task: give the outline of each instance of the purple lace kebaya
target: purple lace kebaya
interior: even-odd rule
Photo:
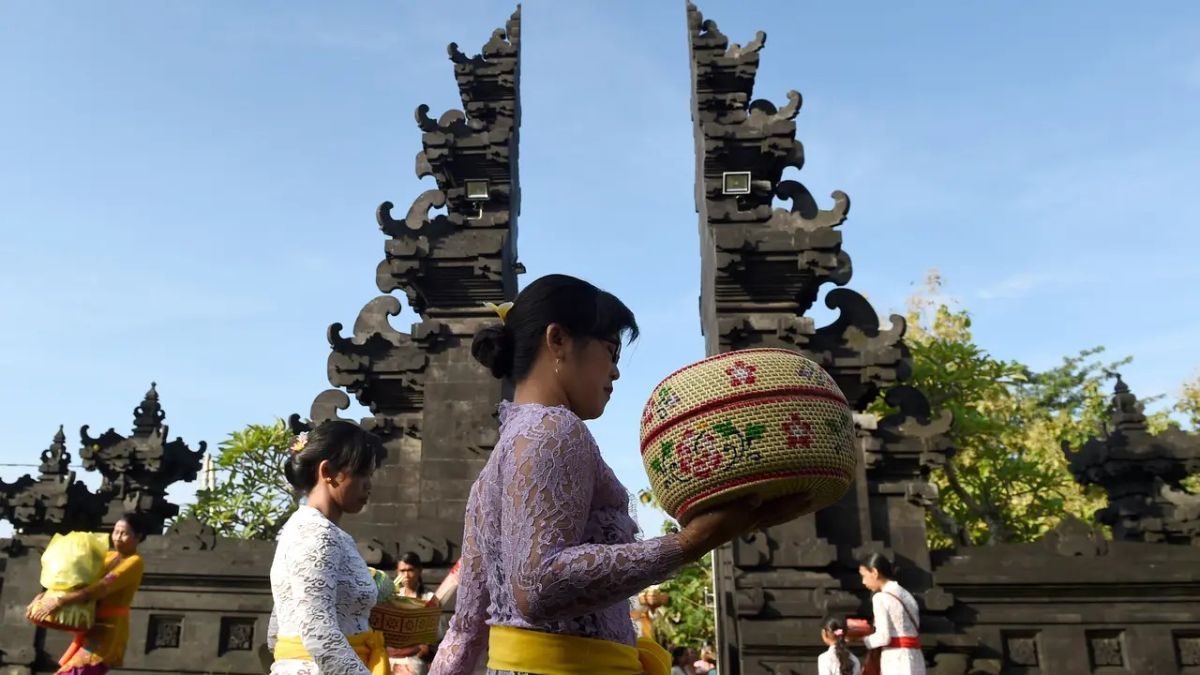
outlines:
[[[472,672],[487,649],[489,625],[507,626],[614,641],[632,646],[636,643],[628,599],[647,586],[665,580],[683,563],[683,554],[676,534],[637,542],[637,525],[629,513],[629,495],[605,461],[584,422],[566,408],[503,402],[500,408],[500,439],[471,491],[467,508],[456,610],[429,675],[464,675]]]

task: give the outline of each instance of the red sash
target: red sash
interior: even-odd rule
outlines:
[[[95,615],[96,619],[102,619],[122,617],[128,617],[130,614],[130,608],[117,606],[102,606],[96,608]]]
[[[896,637],[891,639],[885,648],[890,649],[921,649],[919,637]]]

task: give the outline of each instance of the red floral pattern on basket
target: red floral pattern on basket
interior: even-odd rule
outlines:
[[[678,467],[683,474],[699,479],[707,478],[722,465],[722,456],[719,444],[719,439],[708,429],[689,429],[682,436],[677,447]]]
[[[788,448],[796,448],[800,447],[807,448],[811,447],[812,437],[812,425],[803,419],[799,413],[794,413],[781,424],[786,437]]]
[[[763,437],[766,430],[764,425],[753,423],[740,428],[727,419],[711,425],[706,424],[685,430],[677,442],[664,441],[660,444],[659,455],[650,462],[650,469],[663,476],[664,487],[669,487],[677,480],[685,483],[694,480],[705,480],[720,468],[732,469],[745,461],[757,462],[762,460],[761,452],[751,449],[755,442]]]
[[[756,380],[756,376],[757,366],[737,360],[734,364],[725,370],[726,374],[730,377],[730,387],[736,387],[755,384]]]

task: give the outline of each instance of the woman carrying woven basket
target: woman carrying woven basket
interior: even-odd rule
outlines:
[[[105,675],[112,668],[122,666],[129,636],[129,622],[130,606],[140,586],[144,570],[143,560],[138,552],[138,543],[144,536],[144,528],[135,515],[125,514],[114,526],[110,539],[112,546],[105,559],[105,574],[101,580],[85,588],[55,598],[42,605],[37,619],[44,618],[66,605],[96,600],[94,624],[85,632],[77,633],[73,641],[61,658],[59,673],[73,675]]]
[[[331,419],[297,438],[284,468],[287,479],[307,499],[287,521],[280,533],[270,575],[277,629],[271,673],[275,675],[388,675],[388,661],[382,635],[370,629],[368,621],[373,605],[391,595],[392,588],[382,588],[358,551],[354,539],[338,526],[343,515],[361,512],[371,492],[371,476],[386,454],[380,439],[351,422]]]
[[[859,570],[864,586],[875,593],[872,598],[874,632],[861,638],[870,652],[863,668],[864,675],[925,675],[926,669],[919,639],[919,607],[914,597],[894,580],[892,561],[877,553],[871,555],[861,563]]]
[[[647,639],[636,640],[627,600],[646,586],[668,579],[681,565],[754,528],[788,520],[808,506],[802,496],[768,504],[744,501],[697,515],[675,534],[637,542],[637,526],[629,512],[630,496],[604,461],[583,420],[599,418],[612,395],[623,338],[638,336],[634,314],[616,297],[569,275],[551,275],[532,282],[511,305],[496,308],[502,322],[479,331],[472,344],[473,355],[497,377],[515,383],[514,401],[501,403],[499,440],[469,495],[456,612],[432,666],[432,675],[463,675],[473,672],[481,655],[487,651],[489,673],[532,673],[587,672],[617,675],[670,672],[670,655]]]

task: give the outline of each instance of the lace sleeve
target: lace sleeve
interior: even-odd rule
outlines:
[[[477,488],[473,486],[468,502],[462,554],[460,561],[459,584],[456,593],[455,610],[444,638],[438,647],[429,675],[453,675],[473,672],[482,653],[486,650],[488,635],[486,622],[488,606],[490,602],[479,538],[479,523],[483,522],[483,515],[477,492]]]
[[[874,649],[887,646],[892,637],[892,627],[889,615],[888,599],[884,593],[875,593],[872,600],[874,619],[874,632],[864,637],[863,642],[868,649]]]
[[[292,593],[296,601],[299,632],[303,646],[322,673],[353,675],[371,675],[362,660],[357,656],[339,626],[336,602],[339,574],[344,573],[346,562],[333,525],[325,522],[311,527],[305,527],[286,550],[285,555]]]
[[[275,609],[273,606],[269,619],[266,640],[267,646],[273,653],[277,641],[278,633],[278,617]]]
[[[581,544],[601,461],[599,452],[582,422],[564,411],[552,412],[514,441],[512,474],[506,482],[501,519],[505,564],[512,572],[512,593],[518,611],[530,622],[551,621],[591,613],[625,600],[646,586],[666,579],[682,562],[682,550],[675,535],[626,544]]]

